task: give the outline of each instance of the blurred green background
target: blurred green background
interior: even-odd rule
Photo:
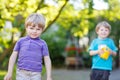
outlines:
[[[120,36],[120,4],[120,0],[0,0],[0,79],[3,79],[3,77],[6,73],[8,64],[8,61],[13,49],[14,45],[19,38],[24,36],[26,35],[24,27],[24,23],[25,19],[29,14],[37,12],[43,14],[46,18],[46,27],[43,33],[40,37],[46,41],[48,45],[51,59],[52,61],[53,68],[63,68],[67,67],[71,64],[78,68],[90,68],[91,64],[91,57],[90,57],[88,52],[87,51],[90,43],[93,38],[97,37],[97,36],[95,32],[95,27],[97,23],[104,20],[109,22],[109,23],[112,27],[111,33],[109,37],[110,37],[114,40],[117,47],[119,48]],[[120,63],[119,60],[119,52],[118,50],[118,54],[114,59],[113,66],[114,68],[118,68]],[[68,61],[66,61],[68,57],[72,57],[76,59],[77,59],[78,62],[77,65],[73,59],[73,63],[68,64]]]

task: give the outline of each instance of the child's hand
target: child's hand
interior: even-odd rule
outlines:
[[[98,55],[100,55],[104,53],[105,52],[101,49],[98,50]]]
[[[109,48],[109,52],[112,56],[113,51],[110,49]]]
[[[106,60],[107,60],[110,54],[110,49],[107,47],[103,47],[103,49],[102,47],[100,51],[101,51],[100,57]]]
[[[52,78],[50,77],[48,78],[46,79],[48,80],[52,80]]]
[[[4,80],[12,80],[12,74],[7,73],[5,77],[4,76]]]

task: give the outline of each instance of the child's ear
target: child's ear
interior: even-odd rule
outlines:
[[[98,31],[95,32],[98,34]]]

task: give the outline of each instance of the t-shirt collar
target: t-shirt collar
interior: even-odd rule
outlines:
[[[108,38],[101,39],[103,38],[98,37],[98,39],[102,40],[106,40]]]
[[[35,38],[31,38],[28,34],[27,37],[26,35],[27,39],[37,40],[41,40],[40,39],[39,37]]]

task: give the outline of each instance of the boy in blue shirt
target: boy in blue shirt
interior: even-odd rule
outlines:
[[[90,77],[90,80],[109,80],[110,71],[112,70],[112,56],[116,56],[116,53],[117,49],[115,45],[113,40],[109,38],[108,37],[110,33],[111,29],[111,28],[110,24],[105,21],[101,21],[103,22],[98,23],[95,30],[96,30],[96,32],[98,36],[98,38],[94,39],[91,44],[89,48],[89,53],[91,57],[92,55],[92,69]],[[102,48],[104,47],[107,47],[108,49],[109,54],[107,59],[102,58],[101,56],[104,52]]]

